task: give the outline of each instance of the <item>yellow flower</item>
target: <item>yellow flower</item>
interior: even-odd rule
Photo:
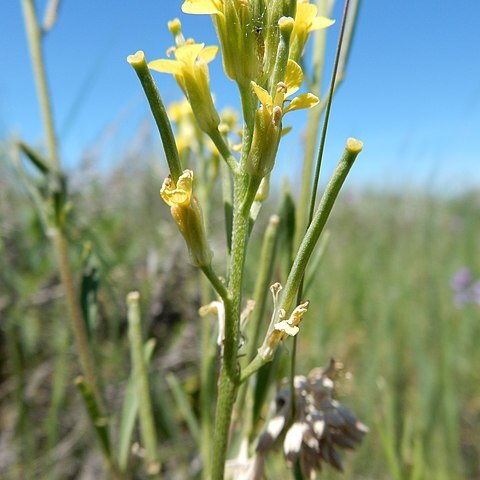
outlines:
[[[297,4],[297,8],[294,26],[290,43],[290,51],[289,55],[293,60],[298,61],[302,54],[309,35],[313,31],[327,28],[332,25],[335,21],[324,17],[316,17],[318,9],[316,5],[308,3],[308,0],[300,0]]]
[[[190,170],[185,170],[179,178],[176,185],[170,176],[165,179],[161,189],[160,194],[164,201],[171,207],[175,205],[184,206],[188,206],[191,202],[193,186],[193,172]]]
[[[207,266],[211,263],[212,253],[209,247],[205,232],[202,214],[197,198],[192,194],[193,184],[193,172],[185,169],[176,184],[170,176],[165,179],[161,189],[160,194],[163,199],[170,207],[171,214],[180,231],[186,242],[189,252],[191,262],[197,266]]]
[[[259,2],[246,0],[185,0],[182,6],[182,12],[189,14],[207,14],[211,15],[222,49],[222,59],[225,72],[228,77],[240,83],[248,85],[249,81],[256,79],[258,74],[261,70],[263,45],[254,26],[257,26],[258,19],[263,17],[259,10]]]
[[[278,84],[276,92],[273,98],[267,91],[252,81],[252,87],[263,107],[272,115],[275,107],[281,107],[282,116],[290,111],[306,108],[311,108],[318,104],[319,100],[316,96],[310,93],[301,94],[295,98],[285,106],[285,101],[292,95],[298,91],[303,81],[303,73],[300,66],[294,60],[288,59],[287,67],[284,82]]]
[[[212,14],[210,15],[218,14],[223,15],[223,0],[186,0],[182,5],[182,12],[189,14]]]
[[[316,105],[319,101],[317,97],[310,93],[301,94],[288,103],[286,103],[287,98],[297,92],[303,82],[303,72],[297,63],[289,59],[287,65],[284,81],[278,83],[273,97],[263,88],[251,81],[252,88],[260,101],[261,105],[256,111],[252,144],[246,164],[247,172],[252,176],[262,178],[272,170],[282,132],[282,117],[289,111],[305,108],[310,108]]]
[[[289,58],[285,74],[285,81],[278,83],[273,97],[263,88],[251,81],[252,88],[260,101],[261,105],[256,111],[252,142],[246,165],[247,171],[252,176],[262,178],[272,170],[277,152],[282,132],[282,118],[288,111],[314,107],[319,101],[317,97],[311,93],[304,93],[295,98],[290,102],[286,104],[287,98],[297,92],[303,82],[303,71],[297,63]]]
[[[175,60],[165,59],[154,60],[148,64],[149,68],[156,71],[172,74],[187,98],[191,106],[196,119],[201,129],[207,133],[217,128],[220,120],[213,104],[213,100],[210,91],[208,63],[214,59],[218,52],[218,47],[214,46],[204,47],[204,44],[190,43],[174,49]]]

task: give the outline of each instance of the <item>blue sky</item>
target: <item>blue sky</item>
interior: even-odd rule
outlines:
[[[351,182],[391,186],[403,185],[458,190],[480,184],[478,142],[480,135],[480,30],[478,26],[480,2],[473,0],[450,2],[440,0],[404,1],[363,0],[346,79],[334,101],[325,158],[325,169],[331,169],[343,149],[345,138],[354,136],[364,141],[365,147],[352,173]],[[165,22],[175,17],[181,18],[185,35],[210,44],[218,44],[209,17],[182,15],[180,0],[143,0],[134,2],[125,0],[63,0],[58,22],[45,41],[45,55],[64,163],[75,167],[84,149],[93,144],[111,122],[117,120],[120,126],[111,141],[107,164],[114,164],[136,127],[148,114],[137,78],[125,59],[127,55],[141,48],[149,59],[164,57],[166,49],[173,43]],[[42,128],[23,25],[20,1],[6,0],[0,8],[0,45],[3,61],[0,77],[0,138],[14,132],[34,144],[42,140]],[[211,64],[212,85],[218,106],[237,105],[235,85],[223,76],[220,57]],[[281,173],[299,172],[301,146],[290,133],[291,139],[285,143],[278,167]],[[181,99],[180,91],[170,75],[155,74],[164,102]],[[339,21],[330,31],[330,61],[338,33],[342,2],[338,2],[333,16]],[[301,135],[303,116],[292,115],[295,135]],[[41,13],[46,1],[36,2]]]

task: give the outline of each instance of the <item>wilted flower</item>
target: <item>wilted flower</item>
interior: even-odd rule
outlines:
[[[283,451],[289,467],[298,461],[305,478],[311,479],[316,478],[316,471],[321,470],[323,463],[328,463],[338,470],[343,471],[342,460],[337,450],[339,448],[353,449],[361,443],[368,430],[346,406],[333,399],[334,393],[334,382],[332,378],[335,370],[335,364],[333,359],[327,369],[323,370],[318,368],[311,371],[308,377],[299,375],[294,378],[295,417],[291,420],[291,392],[289,387],[281,389],[277,394],[272,406],[274,412],[265,429],[259,437],[256,448],[256,453],[265,455],[284,433]]]
[[[282,309],[278,309],[278,297],[282,287],[279,283],[275,283],[270,287],[273,297],[274,306],[271,321],[262,345],[258,350],[258,354],[264,359],[270,359],[278,345],[281,342],[288,336],[295,336],[299,330],[298,326],[303,318],[303,316],[308,310],[309,302],[307,301],[297,306],[288,318],[286,318],[286,312]]]
[[[186,242],[189,252],[191,261],[194,265],[202,267],[210,265],[212,253],[209,247],[205,232],[201,210],[197,199],[193,194],[193,172],[190,170],[185,170],[179,178],[176,184],[170,175],[164,181],[161,189],[160,194],[163,199],[171,208],[171,214]]]

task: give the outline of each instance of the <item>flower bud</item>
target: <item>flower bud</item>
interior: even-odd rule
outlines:
[[[185,39],[182,32],[180,19],[176,18],[175,19],[168,22],[168,27],[174,38],[175,44],[177,47],[181,46],[185,44]]]
[[[271,114],[266,107],[262,105],[257,110],[255,114],[254,134],[253,135],[252,144],[246,164],[246,169],[249,174],[253,176],[262,178],[270,172],[273,168],[281,135],[281,128],[282,110],[279,106],[274,107]]]
[[[180,205],[173,205],[171,208],[171,213],[185,240],[189,250],[190,260],[193,265],[201,267],[210,265],[212,257],[212,252],[209,248],[205,233],[202,213],[197,198],[193,195],[191,203],[187,208]]]
[[[277,53],[279,41],[280,41],[279,26],[278,22],[283,17],[289,17],[294,18],[297,6],[296,0],[272,0],[271,2],[267,2],[267,18],[265,31],[264,35],[265,39],[265,49],[263,70],[264,74],[263,79],[266,80],[270,78],[277,59]]]

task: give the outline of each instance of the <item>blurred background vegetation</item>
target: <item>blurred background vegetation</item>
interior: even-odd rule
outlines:
[[[305,373],[333,358],[345,365],[337,394],[371,430],[363,445],[345,461],[347,470],[343,477],[326,468],[322,478],[395,479],[476,479],[480,477],[480,370],[475,366],[480,364],[480,257],[478,253],[480,194],[477,188],[457,188],[455,193],[404,185],[394,190],[358,183],[348,188],[348,181],[328,225],[330,236],[324,257],[311,273],[305,296],[312,302],[299,337],[297,372]],[[189,265],[187,250],[157,193],[167,170],[149,121],[143,121],[134,133],[119,140],[114,134],[121,119],[117,117],[100,133],[95,141],[85,146],[78,163],[67,170],[72,209],[69,233],[74,273],[110,412],[121,412],[130,371],[125,295],[132,290],[139,290],[146,335],[156,340],[149,373],[165,478],[194,478],[199,469],[192,432],[199,405],[199,342],[201,321],[197,313],[204,297],[198,271]],[[89,421],[74,381],[80,372],[54,256],[25,175],[33,176],[39,184],[43,179],[20,159],[16,138],[8,130],[0,142],[0,479],[35,479],[100,478],[104,469]],[[252,295],[264,227],[280,202],[284,188],[280,181],[272,184],[271,196],[253,232],[247,269],[246,296]],[[223,259],[224,226],[220,195],[213,191],[209,233],[217,262]],[[118,140],[122,147],[110,169],[96,167],[104,160],[105,146]],[[280,258],[271,280],[284,282],[288,259]],[[282,478],[284,465],[273,460],[267,469],[273,478]],[[368,159],[368,145],[354,169],[360,169]],[[114,438],[118,438],[119,418],[113,420]],[[130,463],[140,462],[139,455],[132,455]],[[281,379],[287,369],[279,368],[278,375]],[[178,398],[188,401],[186,409]]]
[[[326,364],[331,356],[344,364],[346,374],[339,384],[339,396],[371,429],[364,445],[348,459],[346,478],[433,478],[438,479],[477,478],[480,473],[480,380],[479,365],[480,308],[474,297],[456,301],[451,281],[462,266],[480,272],[478,249],[480,195],[474,192],[452,198],[420,192],[393,193],[347,189],[341,197],[329,226],[331,241],[305,296],[313,302],[299,338],[298,372]],[[118,411],[129,373],[125,294],[135,288],[142,293],[142,308],[149,335],[158,340],[150,371],[155,411],[162,442],[161,458],[168,465],[177,466],[171,478],[187,478],[194,457],[187,447],[192,440],[165,380],[169,371],[177,374],[195,411],[198,400],[199,309],[201,296],[198,271],[188,266],[187,253],[157,196],[160,179],[158,152],[143,151],[137,155],[134,168],[128,158],[108,174],[72,172],[74,212],[82,212],[73,232],[76,281],[95,283],[96,311],[91,314],[93,346],[104,377],[107,403]],[[47,240],[17,170],[12,167],[12,147],[3,142],[0,168],[1,274],[0,471],[2,478],[92,478],[100,463],[98,451],[93,447],[90,427],[73,380],[79,372],[59,280]],[[269,215],[263,211],[263,221],[253,233],[246,291],[252,293],[263,224]],[[212,245],[222,244],[222,218],[211,218]],[[282,268],[275,270],[273,280],[284,280]],[[324,478],[338,478],[329,471]]]

